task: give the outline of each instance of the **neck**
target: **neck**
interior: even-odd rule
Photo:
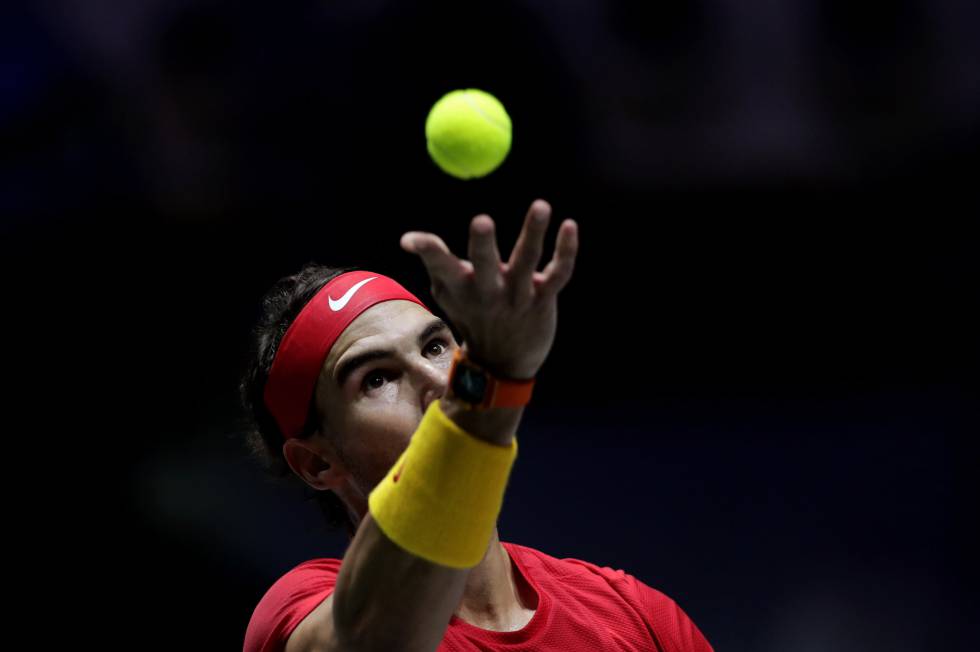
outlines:
[[[481,628],[496,631],[513,631],[523,628],[534,614],[534,609],[529,607],[522,598],[520,590],[514,578],[511,559],[499,540],[498,532],[495,528],[483,560],[469,571],[461,601],[455,612],[457,617],[468,623]]]

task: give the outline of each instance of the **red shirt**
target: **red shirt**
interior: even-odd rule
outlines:
[[[650,651],[667,652],[714,652],[712,648],[694,623],[673,600],[622,571],[571,558],[558,559],[528,547],[502,541],[517,570],[515,581],[529,583],[537,602],[532,619],[520,630],[508,632],[485,631],[452,615],[438,652],[504,651],[567,652],[582,650]],[[304,562],[286,573],[267,591],[254,610],[245,635],[244,652],[282,652],[288,637],[299,623],[330,594],[334,587],[341,560],[322,558]]]

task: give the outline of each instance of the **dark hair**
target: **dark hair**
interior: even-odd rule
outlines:
[[[282,454],[283,434],[265,404],[263,397],[271,366],[284,334],[301,310],[329,281],[343,273],[359,269],[355,267],[332,268],[311,262],[305,265],[295,274],[279,279],[261,300],[261,316],[252,331],[249,359],[239,387],[241,399],[249,422],[245,432],[245,444],[251,454],[275,480],[297,481],[302,484],[306,498],[316,501],[330,530],[344,526],[349,536],[354,537],[357,528],[341,499],[331,491],[314,490],[294,474]],[[310,437],[319,425],[314,403],[311,399],[307,422],[299,436],[304,439]]]

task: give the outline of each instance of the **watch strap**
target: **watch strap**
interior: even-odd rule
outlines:
[[[520,407],[529,403],[532,394],[536,379],[512,379],[494,375],[481,365],[468,357],[463,347],[458,347],[454,353],[453,364],[450,374],[450,387],[452,383],[452,378],[456,370],[457,365],[464,363],[471,368],[478,369],[484,376],[486,380],[486,387],[482,401],[478,404],[470,403],[471,409],[487,409],[501,407]]]

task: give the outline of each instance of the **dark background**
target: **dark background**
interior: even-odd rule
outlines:
[[[8,466],[19,474],[11,498],[47,579],[32,584],[43,637],[62,633],[97,648],[238,650],[253,607],[277,576],[309,557],[343,555],[346,537],[326,531],[302,492],[268,482],[244,452],[236,386],[261,296],[275,280],[310,260],[389,273],[430,303],[423,265],[397,245],[405,230],[432,230],[464,256],[469,219],[484,211],[496,219],[503,255],[509,255],[529,203],[540,196],[554,205],[547,260],[561,219],[579,223],[581,244],[574,277],[560,297],[559,333],[522,426],[521,450],[499,525],[502,539],[624,570],[675,598],[718,650],[918,650],[972,648],[977,635],[976,434],[977,173],[980,168],[980,11],[966,3],[903,0],[886,4],[833,1],[637,3],[614,1],[273,3],[142,1],[41,2],[1,9],[0,181],[8,359],[20,364],[8,425]],[[515,145],[503,166],[486,179],[464,182],[443,175],[427,157],[422,128],[428,109],[444,92],[467,86],[494,92],[513,117]]]

